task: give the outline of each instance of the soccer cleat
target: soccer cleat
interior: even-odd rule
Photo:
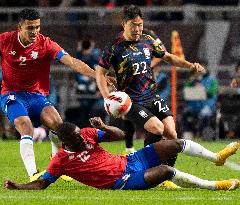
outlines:
[[[178,189],[182,188],[171,181],[167,180],[163,182],[159,185],[159,186],[166,189]]]
[[[45,169],[44,171],[35,173],[34,175],[30,177],[30,182],[36,181],[38,179],[47,171]]]
[[[127,156],[127,155],[136,151],[134,147],[130,148],[126,148],[122,153],[123,156]]]
[[[61,177],[60,178],[67,182],[69,182],[73,180],[74,179],[66,175],[61,175]]]
[[[228,157],[234,154],[235,154],[235,153],[240,147],[240,143],[238,142],[233,142],[228,145],[222,150],[217,153],[217,161],[214,163],[218,166],[222,166],[225,162]]]
[[[232,179],[228,180],[216,181],[216,190],[234,190],[238,188],[239,188],[240,182],[238,179]]]

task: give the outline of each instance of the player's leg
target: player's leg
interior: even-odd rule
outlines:
[[[144,178],[146,183],[148,187],[154,187],[162,182],[166,180],[170,180],[170,179],[182,185],[186,185],[188,187],[196,187],[204,189],[221,190],[233,190],[239,187],[239,180],[235,179],[226,180],[218,181],[211,181],[202,179],[187,173],[182,172],[176,169],[166,165],[159,165],[161,166],[154,167],[149,169],[145,171]]]
[[[23,161],[29,177],[33,176],[37,171],[35,160],[32,137],[33,135],[33,126],[28,114],[27,108],[23,105],[25,104],[24,99],[21,95],[22,94],[11,93],[11,95],[6,95],[2,96],[1,101],[2,109],[7,116],[11,123],[11,124],[15,126],[16,130],[20,133],[21,137],[20,142],[20,154]]]
[[[154,134],[162,136],[164,130],[164,126],[162,122],[155,116],[146,108],[140,105],[133,103],[130,110],[125,117],[126,117],[127,120],[129,120],[139,126],[144,128],[147,131]]]
[[[46,126],[51,130],[49,134],[49,137],[51,141],[52,149],[52,157],[54,157],[59,150],[60,149],[61,143],[54,131],[56,130],[58,126],[62,123],[62,120],[58,112],[53,106],[49,105],[47,106],[46,106],[42,109],[40,117],[42,124]],[[65,175],[62,175],[61,178],[66,181],[71,181],[72,179],[72,178]]]
[[[126,155],[135,151],[133,143],[133,139],[135,130],[134,125],[131,121],[127,120],[123,120],[123,123],[124,129],[123,129],[126,134],[125,137],[125,144],[126,148],[125,151],[125,155]]]
[[[49,135],[50,141],[51,139],[52,151],[52,156],[53,158],[58,151],[59,151],[61,143],[54,131],[56,130],[58,126],[62,123],[62,120],[59,114],[55,108],[53,106],[49,105],[50,106],[45,106],[42,110],[40,117],[42,124],[49,128],[50,130]]]
[[[154,100],[150,109],[153,114],[163,123],[164,127],[164,131],[163,135],[165,139],[177,139],[177,134],[174,120],[172,114],[172,113],[168,107],[168,106],[164,100],[159,98],[159,96],[156,96],[156,99]],[[174,156],[174,157],[166,161],[165,164],[166,164],[173,167],[175,164],[177,157],[177,155]]]
[[[228,157],[235,153],[240,146],[238,142],[231,143],[222,150],[220,152],[216,153],[210,151],[199,144],[190,140],[181,139],[177,139],[175,140],[162,140],[158,142],[153,144],[156,152],[161,159],[161,160],[165,161],[172,158],[173,157],[177,154],[181,152],[185,154],[190,156],[194,156],[202,158],[216,163],[216,165],[222,165]]]

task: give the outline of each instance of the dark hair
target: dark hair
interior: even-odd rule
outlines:
[[[235,72],[239,72],[237,71],[240,70],[240,61],[239,61],[236,66],[235,68]]]
[[[35,20],[40,19],[40,14],[37,10],[33,9],[30,9],[26,8],[22,10],[19,14],[19,19],[22,20]]]
[[[82,43],[82,47],[85,51],[85,49],[89,49],[91,47],[91,43],[90,40],[83,40]]]
[[[76,128],[76,125],[72,123],[68,122],[63,122],[65,123],[60,124],[57,129],[56,132],[56,133],[60,140],[64,142],[66,140],[64,139],[71,138],[71,136]]]
[[[125,6],[123,9],[123,15],[122,20],[125,22],[129,20],[133,19],[139,16],[139,17],[143,18],[143,15],[139,7],[138,7],[134,5],[129,5],[131,6]]]

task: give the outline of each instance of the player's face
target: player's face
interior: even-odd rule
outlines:
[[[19,23],[19,29],[20,39],[24,45],[27,45],[32,43],[35,42],[40,31],[40,19],[36,19],[38,20],[24,20]]]
[[[135,18],[122,23],[124,30],[124,34],[123,34],[126,40],[131,41],[137,41],[140,37],[142,35],[143,27],[143,19],[139,16]]]
[[[68,140],[70,141],[65,141],[65,145],[66,144],[74,151],[78,151],[82,149],[84,147],[82,147],[84,143],[84,140],[81,135],[81,131],[79,127],[76,127],[76,128],[72,134],[71,135],[71,139]]]

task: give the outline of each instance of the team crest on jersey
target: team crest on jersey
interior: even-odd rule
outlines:
[[[74,155],[69,155],[69,160],[73,160],[74,159]]]
[[[146,59],[150,59],[151,55],[149,49],[147,48],[143,48],[143,49]]]
[[[32,51],[31,55],[32,59],[37,59],[38,57],[38,52],[34,51]]]

